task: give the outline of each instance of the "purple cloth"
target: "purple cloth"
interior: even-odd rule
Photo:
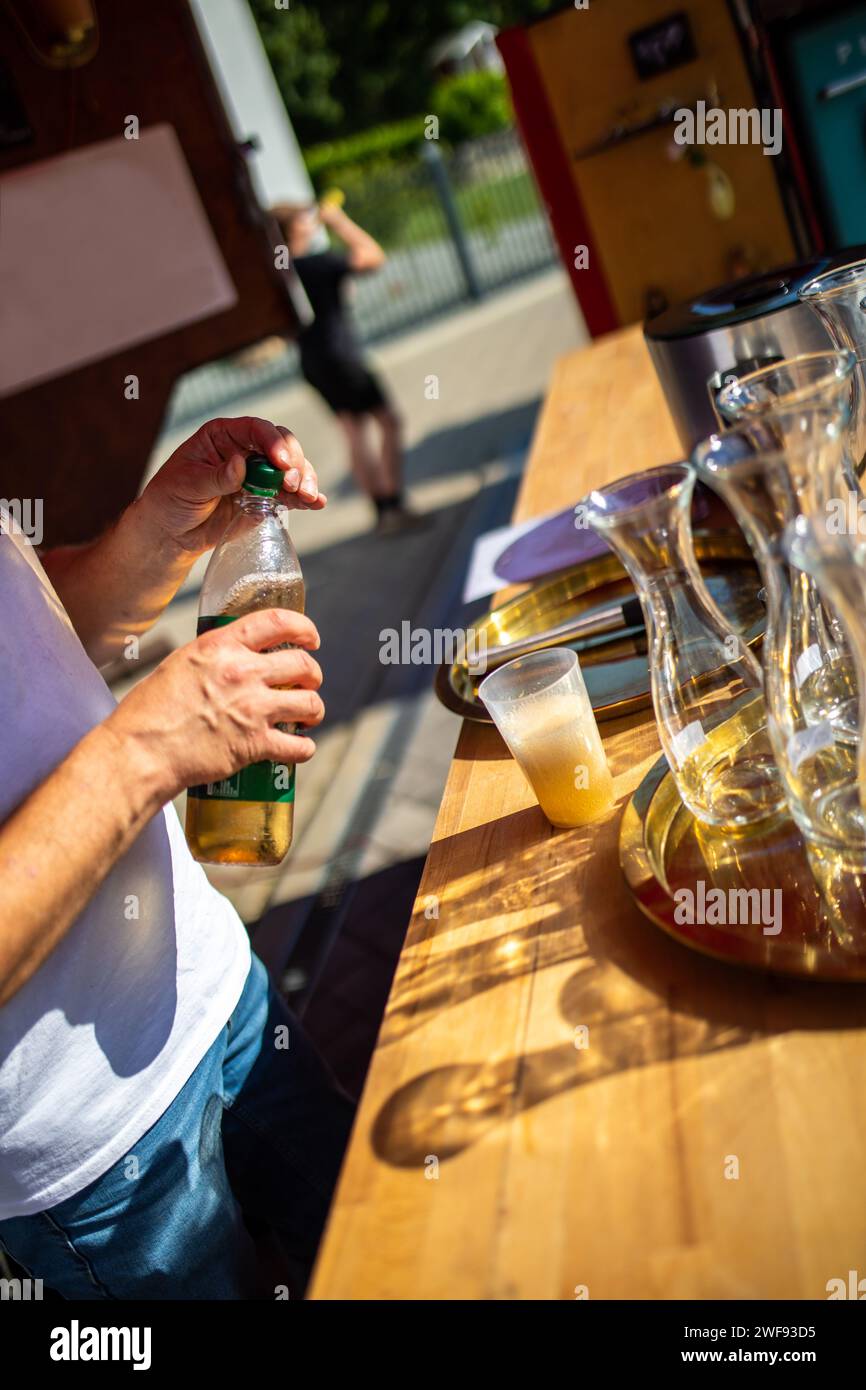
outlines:
[[[495,562],[496,574],[508,583],[527,582],[549,575],[603,555],[609,550],[607,543],[588,526],[575,528],[575,504],[536,526],[509,544]],[[705,489],[696,483],[692,512],[693,520],[703,521],[709,513],[709,500]]]

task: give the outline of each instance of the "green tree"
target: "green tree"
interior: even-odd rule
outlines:
[[[511,124],[513,115],[505,79],[498,73],[486,71],[475,71],[461,75],[444,78],[433,89],[431,106],[440,119],[440,137],[454,144],[502,129]]]
[[[304,142],[312,132],[331,132],[340,129],[345,114],[335,90],[335,79],[341,60],[332,48],[318,11],[302,4],[295,4],[287,11],[276,9],[272,0],[250,0],[251,7],[278,85],[299,138]]]
[[[435,42],[473,20],[484,20],[502,27],[540,17],[555,7],[558,0],[413,0],[325,0],[319,5],[292,0],[289,9],[276,9],[272,0],[249,0],[294,127],[303,145],[346,136],[377,124],[431,111],[432,91],[437,78],[430,64],[430,51]]]

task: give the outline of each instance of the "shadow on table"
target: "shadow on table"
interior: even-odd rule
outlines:
[[[511,756],[505,743],[495,726],[491,724],[478,722],[472,725],[474,735],[471,750],[467,750],[462,738],[458,740],[454,756],[454,762],[468,761],[473,762],[499,761],[506,760]]]
[[[395,1166],[416,1166],[432,1153],[441,1159],[467,1149],[500,1123],[565,1091],[652,1064],[706,1055],[793,1030],[839,1030],[866,1023],[866,987],[848,984],[823,985],[741,970],[688,951],[639,914],[621,878],[611,872],[620,818],[614,811],[591,842],[569,832],[553,832],[536,807],[436,842],[378,1046],[392,1047],[444,1010],[454,1013],[454,1030],[460,1030],[459,1008],[483,993],[568,961],[575,967],[560,988],[549,1031],[570,1036],[556,1045],[524,1053],[519,1045],[526,1026],[526,1001],[503,998],[499,1026],[503,1043],[500,1054],[423,1071],[398,1088],[381,1107],[373,1124],[372,1143],[378,1157]],[[604,904],[596,920],[576,918],[574,906],[578,882],[588,901]],[[480,940],[448,951],[447,935],[470,924]],[[436,899],[439,917],[425,917],[424,904]],[[520,924],[503,932],[502,921],[519,914]],[[447,880],[437,889],[437,870]]]

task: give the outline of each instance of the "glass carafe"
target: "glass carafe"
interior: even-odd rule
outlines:
[[[588,524],[612,546],[629,573],[641,603],[647,628],[652,699],[660,740],[684,804],[700,822],[729,829],[743,828],[775,814],[784,804],[784,794],[777,775],[767,732],[760,667],[740,634],[733,630],[706,590],[693,551],[689,513],[695,476],[688,464],[671,464],[623,479],[591,493],[586,501]]]
[[[866,550],[854,545],[849,537],[830,533],[825,526],[800,516],[787,526],[783,539],[783,549],[790,564],[811,576],[828,603],[832,604],[846,628],[857,671],[861,727],[859,747],[859,791],[861,806],[866,808],[866,703],[863,697],[866,686]]]
[[[858,364],[853,379],[853,408],[847,464],[848,479],[852,488],[859,491],[866,461],[866,308],[866,260],[859,260],[816,277],[800,289],[799,298],[812,308],[821,320],[837,348],[852,350]]]
[[[802,510],[805,515],[825,514],[829,501],[838,500],[848,484],[844,466],[848,449],[839,450],[835,443],[838,435],[846,446],[853,414],[857,363],[853,350],[841,349],[799,355],[729,380],[717,396],[717,409],[725,424],[739,427],[753,439],[757,447],[769,450],[792,448],[812,450],[812,465],[803,481],[804,489]],[[828,437],[834,442],[832,448],[826,448]]]
[[[866,855],[866,824],[858,801],[856,745],[838,735],[831,718],[841,697],[832,687],[832,672],[816,664],[814,580],[789,564],[782,545],[785,528],[799,517],[802,484],[814,462],[809,449],[789,448],[786,452],[761,450],[744,430],[732,430],[710,438],[696,448],[693,460],[699,476],[723,497],[744,530],[760,569],[766,593],[767,620],[762,653],[769,734],[792,814],[807,841],[833,852],[859,859]],[[831,429],[823,447],[841,454],[842,440]]]
[[[820,521],[830,514],[848,517],[847,500],[850,489],[846,472],[856,361],[853,353],[847,350],[812,353],[784,360],[729,382],[718,395],[718,410],[724,420],[742,430],[760,451],[787,451],[802,464],[791,479],[797,496],[797,511]],[[799,586],[806,604],[810,643],[802,662],[815,670],[804,689],[804,701],[815,700],[810,715],[815,723],[828,716],[839,736],[856,743],[859,736],[856,672],[845,631],[833,609],[821,603],[820,595],[809,577]]]

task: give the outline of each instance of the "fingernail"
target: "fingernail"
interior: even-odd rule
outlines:
[[[290,468],[286,474],[284,484],[289,490],[293,491],[297,490],[301,479],[300,471],[296,468]]]
[[[311,479],[305,478],[300,490],[300,494],[311,501],[315,500],[318,495],[318,487]]]
[[[288,448],[284,446],[278,446],[277,451],[278,455],[285,463],[290,464],[292,456]]]

